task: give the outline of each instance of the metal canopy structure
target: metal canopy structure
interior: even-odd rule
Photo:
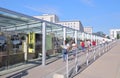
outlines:
[[[28,31],[27,32],[31,31],[35,31],[39,29],[40,31],[41,27],[41,23],[43,22],[47,22],[46,21],[39,19],[35,18],[31,16],[26,15],[15,12],[2,8],[0,8],[0,31],[20,31],[21,32],[26,31],[24,32]]]
[[[46,44],[48,39],[50,41],[56,42],[59,37],[59,43],[61,39],[63,41],[63,45],[67,37],[69,37],[76,40],[74,41],[77,43],[78,38],[82,40],[90,39],[92,40],[96,40],[96,42],[98,38],[97,37],[92,35],[93,34],[89,34],[82,32],[81,32],[78,30],[77,30],[67,27],[57,24],[46,21],[41,19],[35,18],[31,16],[26,15],[12,11],[8,10],[9,9],[0,8],[0,32],[11,32],[11,34],[18,33],[26,33],[28,34],[30,32],[40,33],[42,36],[41,40],[42,42],[42,65],[45,65],[46,55],[46,53],[47,49],[45,48],[50,47]],[[51,46],[55,45],[56,43],[51,43]],[[102,41],[102,37],[99,37],[99,41],[101,39]],[[55,46],[54,46],[53,50],[55,50]],[[51,48],[49,51],[52,50]],[[27,53],[27,49],[26,52]],[[26,57],[27,57],[27,56],[24,56]],[[90,36],[92,37],[89,37]],[[25,54],[26,55],[28,54]]]
[[[42,30],[42,24],[43,22],[47,23],[48,26],[46,27],[49,28],[50,26],[50,29],[55,29],[53,30],[58,31],[59,28],[63,27],[71,29],[72,28],[67,27],[57,24],[46,21],[41,19],[35,18],[31,16],[26,15],[12,11],[7,9],[3,8],[0,7],[0,31],[10,31],[25,32],[32,32],[30,31],[34,32],[35,31],[36,32]]]

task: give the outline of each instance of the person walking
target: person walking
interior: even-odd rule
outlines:
[[[88,53],[90,51],[91,45],[91,41],[89,40],[87,40],[87,47]]]
[[[62,49],[63,61],[66,61],[67,59],[67,57],[69,46],[68,42],[65,40],[64,43],[65,43],[62,47]]]
[[[77,53],[77,45],[73,39],[72,46],[73,57],[74,59]]]
[[[82,50],[84,53],[85,49],[85,44],[83,40],[81,43]]]
[[[95,47],[96,46],[96,42],[94,41],[92,41],[92,46]]]

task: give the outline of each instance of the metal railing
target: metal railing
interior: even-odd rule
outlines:
[[[89,51],[88,49],[84,52],[83,52],[80,50],[78,50],[76,55],[74,59],[73,56],[72,57],[70,52],[67,56],[67,61],[63,64],[66,64],[64,66],[49,74],[41,78],[53,78],[53,75],[57,73],[58,74],[60,74],[64,76],[64,78],[71,78],[75,76],[75,75],[79,73],[87,67],[92,63],[98,58],[110,50],[112,49],[110,48],[112,48],[116,45],[117,41],[111,41],[113,42],[106,43],[99,45],[98,45],[94,47],[89,48]]]

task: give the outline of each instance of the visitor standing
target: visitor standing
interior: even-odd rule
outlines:
[[[62,47],[62,49],[63,61],[66,61],[68,52],[69,46],[68,42],[65,40],[64,43],[65,43]]]

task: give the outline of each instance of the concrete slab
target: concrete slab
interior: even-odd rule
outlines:
[[[120,44],[119,46],[120,42],[116,44],[119,44],[113,48],[108,52],[101,57],[87,68],[82,72],[74,77],[75,78],[120,78]]]

